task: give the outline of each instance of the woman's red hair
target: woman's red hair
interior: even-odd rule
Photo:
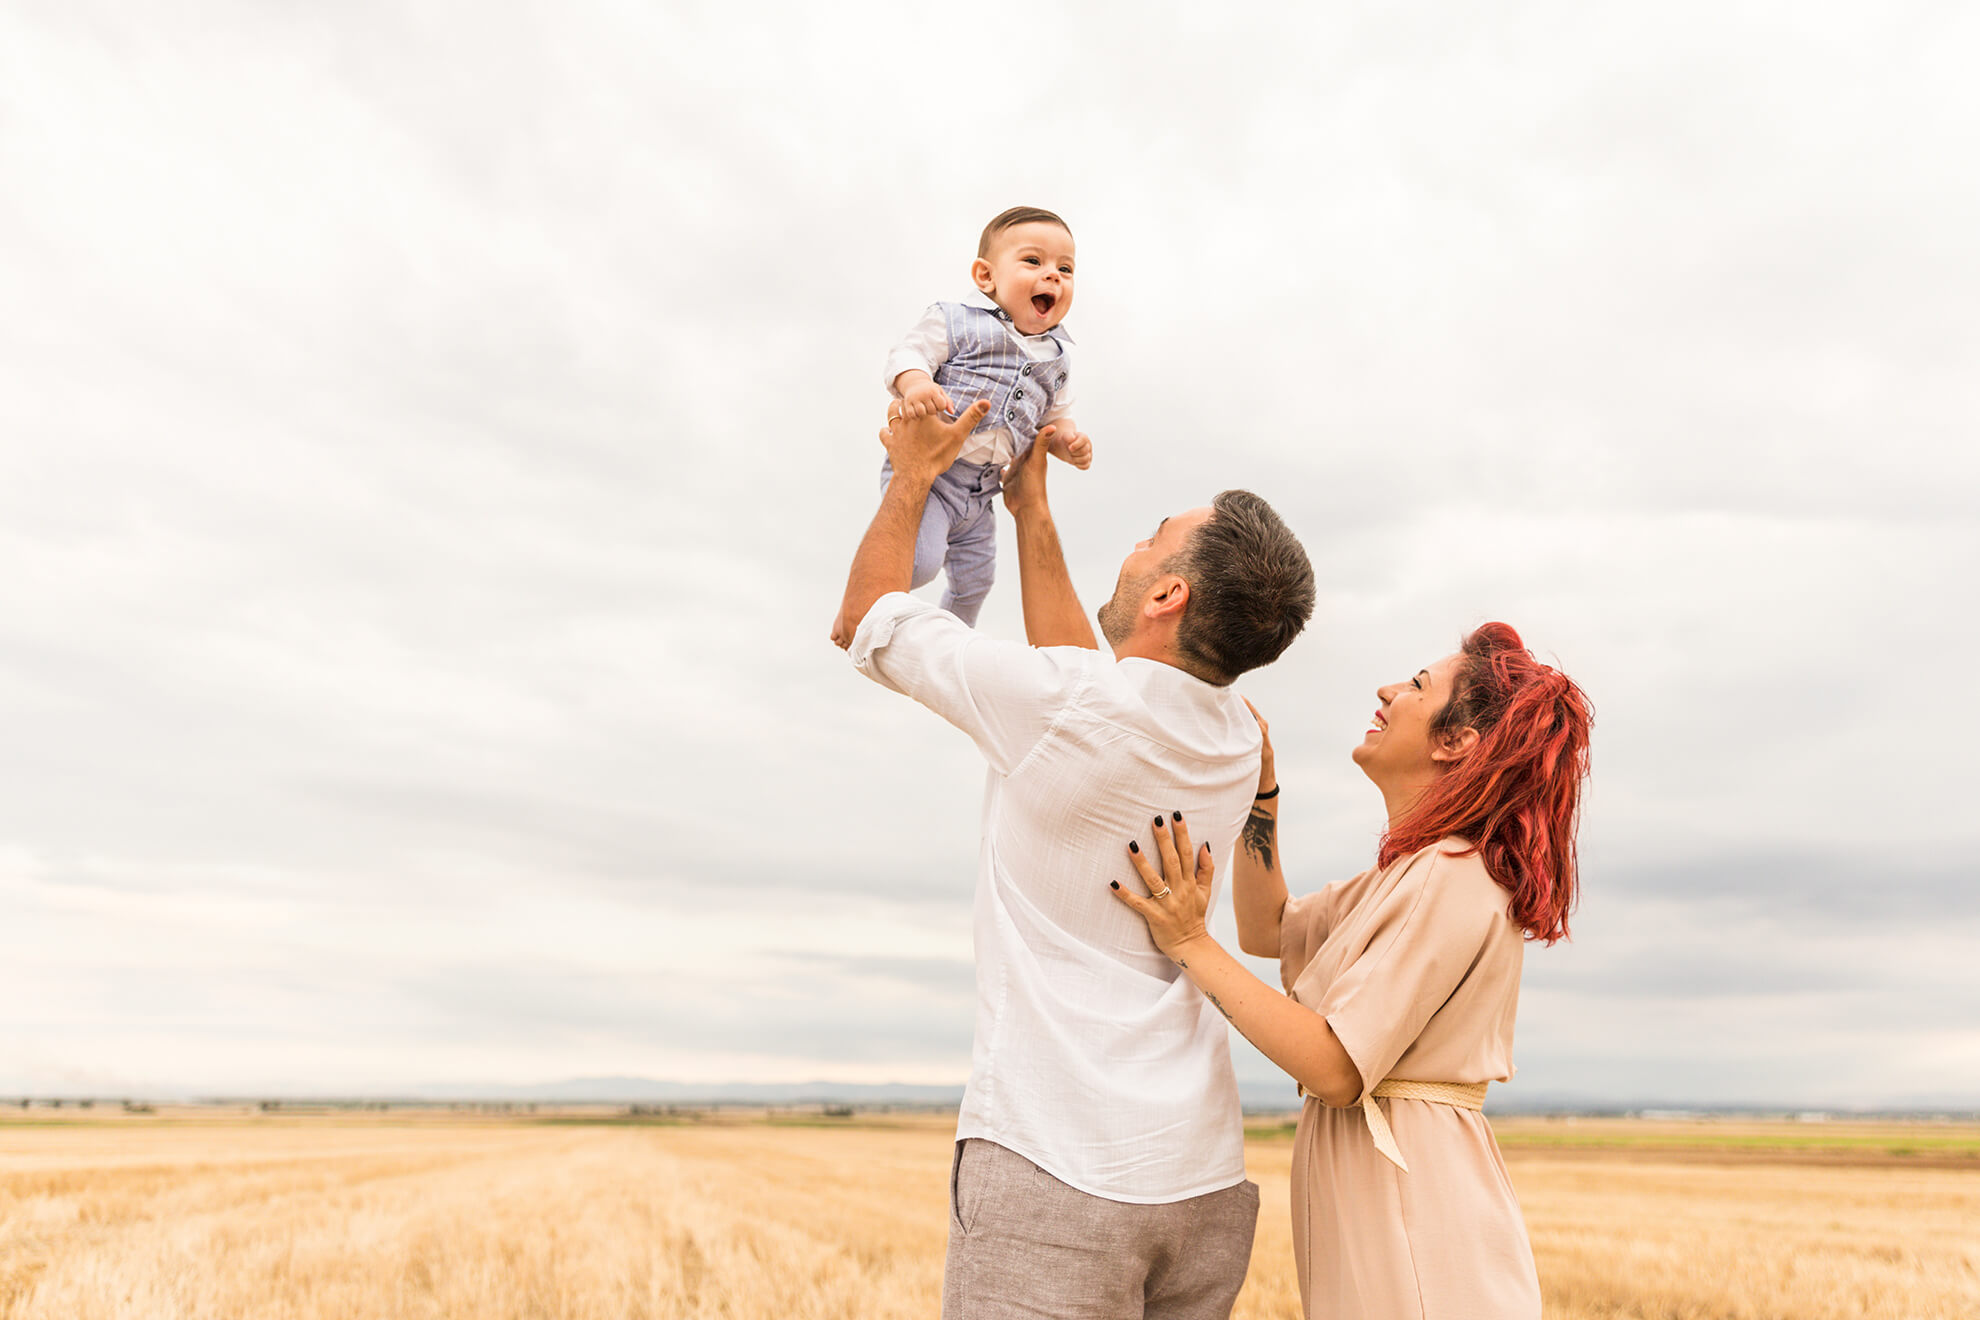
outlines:
[[[1383,866],[1454,834],[1471,841],[1493,879],[1510,893],[1510,914],[1530,938],[1550,944],[1568,935],[1568,918],[1578,899],[1576,840],[1581,785],[1588,772],[1591,708],[1584,693],[1567,676],[1535,659],[1509,624],[1495,622],[1482,625],[1462,640],[1460,665],[1452,697],[1431,724],[1432,739],[1474,728],[1480,737],[1471,752],[1450,766],[1383,837],[1377,860]]]

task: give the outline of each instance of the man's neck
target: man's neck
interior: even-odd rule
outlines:
[[[1137,634],[1124,639],[1118,644],[1111,644],[1116,662],[1129,658],[1142,658],[1166,665],[1214,686],[1228,686],[1194,666],[1178,653],[1171,638],[1152,638]]]

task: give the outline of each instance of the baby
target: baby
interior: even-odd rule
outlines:
[[[916,540],[912,584],[920,588],[946,566],[944,606],[973,627],[995,577],[996,531],[992,499],[1000,490],[1003,470],[1036,442],[1046,442],[1048,452],[1084,470],[1091,465],[1092,445],[1071,418],[1070,336],[1060,327],[1074,299],[1074,241],[1063,219],[1041,208],[1016,207],[999,214],[984,229],[971,273],[977,292],[962,301],[934,303],[886,359],[885,378],[904,415],[956,414],[979,398],[991,402],[991,410],[968,438],[957,460],[932,486]],[[883,491],[892,474],[891,465],[883,464]]]

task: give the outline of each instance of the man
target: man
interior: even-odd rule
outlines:
[[[853,562],[835,639],[865,675],[926,705],[973,737],[989,765],[974,916],[978,999],[973,1066],[959,1121],[944,1289],[944,1320],[997,1320],[1005,1316],[1226,1318],[1247,1272],[1258,1194],[1244,1176],[1241,1117],[1224,1021],[1151,942],[1143,922],[1111,894],[1110,882],[1132,883],[1126,845],[1152,846],[1154,813],[1177,811],[1226,858],[1247,816],[1257,783],[1261,734],[1231,681],[1278,656],[1311,617],[1315,581],[1304,550],[1262,499],[1238,490],[1163,521],[1124,560],[1113,596],[1097,614],[1113,659],[1101,655],[1068,576],[1049,507],[1040,444],[1005,475],[1005,501],[1015,520],[1027,645],[984,637],[947,612],[907,596],[917,527],[934,478],[949,466],[986,406],[978,402],[954,421],[892,413],[883,437],[895,476]]]

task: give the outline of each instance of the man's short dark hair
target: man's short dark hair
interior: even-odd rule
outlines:
[[[1188,581],[1191,594],[1174,643],[1190,671],[1221,685],[1277,659],[1309,622],[1316,602],[1315,576],[1301,543],[1265,500],[1246,490],[1228,490],[1214,497],[1212,516],[1192,531],[1189,540],[1163,567]]]
[[[979,243],[978,258],[986,258],[990,255],[994,239],[1000,234],[1017,225],[1036,222],[1046,222],[1062,228],[1070,235],[1070,229],[1063,219],[1051,211],[1035,207],[1020,206],[1008,209],[992,219],[983,231]]]

